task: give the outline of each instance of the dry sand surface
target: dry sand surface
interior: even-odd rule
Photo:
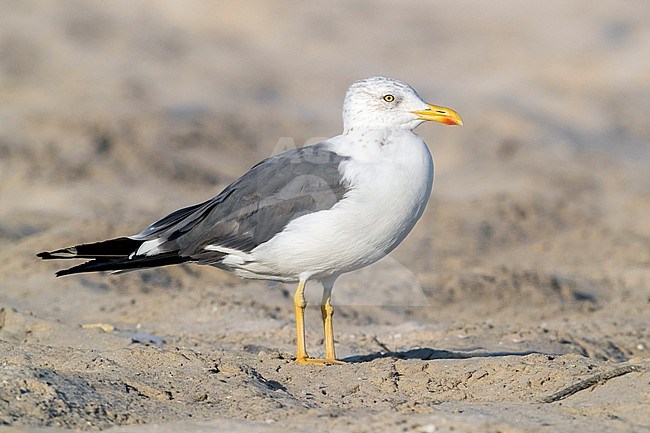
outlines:
[[[397,2],[371,1],[303,3],[284,1],[53,1],[2,0],[0,18],[0,423],[2,432],[108,429],[112,432],[650,432],[650,73],[650,11],[646,0]],[[339,133],[343,91],[355,79],[380,73],[410,82],[426,100],[456,109],[466,121],[463,129],[427,124],[418,130],[429,144],[437,164],[436,185],[426,213],[408,239],[384,261],[340,279],[334,294],[337,349],[347,366],[300,366],[293,363],[294,327],[290,285],[240,280],[214,268],[182,266],[116,275],[85,275],[54,279],[53,272],[65,264],[39,261],[33,255],[43,250],[133,233],[167,212],[209,198],[260,159],[277,151]],[[323,355],[317,289],[310,287],[307,340],[313,355]]]

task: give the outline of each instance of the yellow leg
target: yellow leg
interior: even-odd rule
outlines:
[[[333,320],[332,320],[334,309],[331,304],[331,297],[332,285],[325,284],[321,306],[321,311],[324,331],[325,351],[325,360],[331,363],[342,364],[344,362],[336,360],[333,329]]]
[[[304,296],[305,282],[301,280],[298,284],[294,296],[294,302],[296,322],[296,333],[297,355],[296,353],[297,360],[300,364],[304,360],[308,359],[305,342],[304,312],[306,305],[306,301]]]
[[[344,363],[335,359],[334,348],[334,344],[331,319],[334,310],[328,300],[329,307],[326,311],[324,305],[322,306],[324,325],[326,322],[326,316],[329,323],[329,332],[326,324],[325,331],[326,357],[322,359],[309,358],[306,349],[305,340],[304,311],[307,305],[304,295],[305,285],[305,281],[300,281],[296,289],[294,296],[294,302],[296,321],[296,338],[297,348],[296,359],[299,364],[317,364],[321,365],[334,364],[342,364]]]

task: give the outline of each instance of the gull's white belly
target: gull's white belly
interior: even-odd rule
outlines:
[[[240,276],[251,278],[267,278],[288,281],[297,280],[300,275],[318,279],[334,274],[341,274],[370,264],[385,256],[403,240],[420,217],[429,198],[433,180],[433,162],[427,147],[419,137],[409,131],[384,137],[377,143],[372,140],[366,147],[349,149],[337,147],[337,137],[332,140],[334,151],[351,156],[349,160],[343,163],[343,172],[351,187],[344,199],[330,209],[302,216],[294,220],[280,233],[251,252],[248,260],[238,263],[235,270]],[[348,141],[339,146],[350,146]]]

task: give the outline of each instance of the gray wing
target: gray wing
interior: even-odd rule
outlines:
[[[143,240],[158,239],[165,240],[157,249],[162,252],[177,251],[179,255],[205,263],[216,263],[223,254],[204,250],[205,245],[213,245],[248,252],[282,231],[290,221],[303,215],[331,208],[342,199],[348,188],[344,185],[339,166],[347,158],[329,150],[326,143],[320,143],[312,146],[294,149],[271,157],[260,162],[211,200],[176,211],[146,228],[132,239]]]

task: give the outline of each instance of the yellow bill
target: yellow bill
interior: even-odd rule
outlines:
[[[424,110],[412,111],[412,113],[418,115],[420,120],[440,122],[449,125],[455,125],[462,126],[463,122],[459,114],[453,110],[449,108],[428,104],[428,108]]]

